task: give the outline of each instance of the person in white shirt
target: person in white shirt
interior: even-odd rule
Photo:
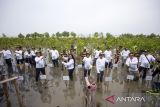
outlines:
[[[112,51],[110,49],[110,48],[104,52],[105,60],[106,60],[105,67],[105,68],[109,67],[107,68],[112,68]]]
[[[96,65],[97,75],[97,82],[100,82],[98,81],[102,82],[103,81],[103,77],[105,69],[105,57],[104,59],[102,52],[101,54],[100,52],[99,57],[96,61]]]
[[[139,63],[140,65],[139,72],[142,72],[143,70],[143,74],[142,79],[145,79],[147,71],[151,68],[151,65],[154,61],[155,63],[155,58],[150,54],[146,51],[148,50],[145,50],[141,55],[139,58]]]
[[[12,60],[12,55],[11,51],[6,48],[0,52],[3,53],[3,56],[5,60],[7,65],[10,66],[12,65],[11,58]]]
[[[41,72],[44,76],[45,74],[45,64],[44,57],[43,57],[41,52],[36,52],[35,63],[36,61],[36,82],[38,82],[40,74]]]
[[[73,55],[71,54],[70,54],[67,62],[62,62],[63,65],[67,68],[68,72],[68,73],[70,80],[73,80],[73,74],[75,67],[75,59]]]
[[[138,80],[139,76],[138,65],[138,58],[133,55],[135,54],[131,53],[130,52],[129,56],[126,61],[126,64],[128,68],[128,70],[130,74],[135,76],[135,80],[137,78]]]
[[[11,76],[9,75],[13,73],[12,62],[12,55],[11,51],[6,48],[4,48],[4,50],[0,52],[1,53],[3,53],[4,60],[5,60],[7,65],[7,69],[9,76]]]
[[[82,61],[84,64],[84,77],[88,76],[87,75],[87,73],[89,77],[90,76],[90,72],[92,67],[92,61],[91,57],[89,53],[86,53],[86,57],[84,57]]]
[[[102,52],[98,46],[96,51],[95,49],[94,56],[94,61],[93,65],[97,64],[96,63],[97,58],[98,59],[101,52]]]
[[[34,47],[33,46],[31,52],[32,60],[32,64],[35,68],[36,64],[35,60],[37,49],[36,51]]]
[[[17,47],[17,50],[15,51],[17,64],[23,64],[23,52],[21,48],[22,47]]]
[[[122,59],[122,65],[123,67],[125,63],[127,58],[129,55],[130,51],[126,48],[124,48],[124,51],[123,49],[121,53]]]
[[[59,58],[59,54],[58,49],[57,51],[55,47],[52,47],[52,50],[50,50],[51,55],[52,59],[52,60],[54,67],[59,67],[58,58]]]
[[[32,56],[30,50],[29,49],[24,52],[24,56],[25,62],[30,64],[31,66],[32,64]]]

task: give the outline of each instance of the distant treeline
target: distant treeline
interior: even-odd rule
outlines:
[[[85,37],[81,35],[77,35],[76,33],[72,32],[71,33],[65,31],[61,33],[59,32],[58,32],[55,34],[49,35],[49,33],[45,32],[47,33],[41,34],[36,32],[31,34],[24,35],[20,33],[17,37],[9,37],[3,33],[0,39],[0,48],[8,47],[9,48],[15,49],[15,47],[20,45],[24,47],[36,47],[36,48],[40,47],[49,48],[53,46],[57,47],[58,50],[61,51],[66,48],[70,49],[71,45],[76,45],[78,49],[78,53],[79,52],[84,48],[82,47],[86,46],[93,49],[94,48],[99,47],[103,50],[107,48],[113,48],[124,47],[128,48],[133,51],[137,51],[139,50],[146,49],[152,52],[154,52],[160,50],[160,35],[153,34],[153,33],[149,35],[145,35],[141,34],[137,35],[129,34],[122,34],[118,36],[113,35],[109,33],[106,33],[105,35],[102,33],[95,32],[93,35],[90,35]]]

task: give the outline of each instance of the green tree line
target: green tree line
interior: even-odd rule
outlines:
[[[159,50],[160,50],[160,35],[153,34],[153,33],[149,35],[145,35],[141,34],[137,35],[129,34],[122,34],[118,36],[107,33],[106,34],[95,32],[92,36],[91,34],[85,37],[79,36],[75,33],[73,32],[69,32],[66,31],[62,32],[58,32],[54,34],[50,35],[48,34],[50,33],[46,32],[42,34],[36,32],[29,34],[24,35],[20,33],[17,37],[8,37],[7,35],[3,34],[1,35],[0,40],[0,47],[1,49],[5,47],[12,48],[14,49],[17,45],[20,45],[24,47],[37,47],[35,48],[42,47],[47,48],[49,47],[56,46],[59,51],[61,51],[65,48],[67,48],[69,49],[72,44],[77,46],[79,53],[83,48],[84,46],[88,46],[89,45],[94,48],[99,47],[103,50],[107,48],[116,48],[120,46],[129,48],[130,49],[133,51],[137,51],[142,49],[146,49],[151,51],[153,52]]]

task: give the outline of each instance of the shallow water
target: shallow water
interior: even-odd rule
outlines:
[[[141,81],[143,80],[135,81],[130,81],[126,80],[127,73],[125,67],[123,68],[119,66],[120,67],[113,69],[106,69],[104,78],[105,77],[111,76],[112,77],[112,81],[105,81],[105,78],[102,83],[97,83],[97,89],[95,93],[89,94],[86,91],[86,87],[84,82],[83,73],[83,69],[81,68],[76,68],[75,72],[74,73],[74,80],[72,81],[63,80],[62,76],[66,76],[68,75],[67,70],[61,70],[61,67],[57,68],[51,67],[46,67],[47,82],[44,81],[46,80],[41,80],[41,82],[37,85],[35,82],[34,74],[32,69],[30,70],[22,70],[18,69],[18,70],[24,77],[24,81],[17,80],[18,87],[20,92],[20,96],[22,104],[22,107],[121,107],[119,106],[128,107],[160,107],[160,98],[159,96],[155,96],[145,93],[145,91],[151,89],[151,83],[148,81]],[[20,107],[16,94],[14,86],[9,81],[8,85],[9,91],[9,99],[7,100],[6,101],[4,96],[0,103],[0,107]],[[111,96],[114,95],[116,100],[117,97],[133,97],[131,96],[138,97],[143,97],[145,100],[145,102],[136,102],[132,101],[124,102],[118,102],[118,101],[113,104],[105,100],[107,96]],[[93,76],[96,82],[96,73],[95,68],[93,68],[91,74],[92,78]]]

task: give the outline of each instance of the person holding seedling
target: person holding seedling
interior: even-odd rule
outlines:
[[[90,76],[90,72],[92,67],[92,61],[91,57],[89,53],[86,53],[86,57],[84,57],[82,61],[84,65],[84,77],[88,76],[86,75]]]
[[[98,46],[96,51],[95,49],[94,56],[94,60],[93,65],[97,64],[96,63],[97,58],[98,59],[101,52],[102,52]]]
[[[52,47],[52,49],[50,51],[52,59],[52,60],[54,67],[59,67],[59,62],[58,61],[59,57],[59,53],[57,49],[56,51],[56,47]]]
[[[123,49],[121,53],[122,59],[122,65],[123,67],[125,63],[127,58],[128,58],[130,51],[126,48],[124,48],[124,51]]]
[[[109,47],[108,50],[105,50],[104,55],[106,60],[105,67],[105,68],[109,67],[107,68],[112,68],[112,64],[113,66],[112,61],[112,52]]]
[[[44,76],[45,74],[45,64],[44,57],[41,52],[37,51],[39,52],[36,52],[35,63],[36,61],[36,82],[38,82],[40,75],[41,72]]]
[[[16,60],[18,67],[19,65],[22,70],[24,62],[24,61],[23,57],[24,59],[23,55],[23,51],[21,46],[17,47],[17,50],[15,52],[16,56]]]
[[[128,68],[129,74],[134,75],[134,80],[138,80],[139,78],[138,64],[138,58],[136,57],[135,56],[132,52],[129,54],[129,56],[126,61],[126,64]]]
[[[147,72],[148,71],[150,71],[148,70],[154,67],[151,65],[151,64],[155,62],[155,59],[151,54],[150,55],[146,49],[145,51],[143,51],[139,59],[139,66],[140,64],[139,70],[140,72],[144,72],[143,73],[142,79],[145,79]]]
[[[103,54],[101,53],[100,52],[99,57],[96,61],[96,65],[97,75],[97,82],[102,82],[103,80],[104,73],[105,69],[105,59]]]
[[[68,61],[66,62],[63,61],[62,64],[68,69],[68,73],[70,80],[73,80],[73,73],[75,69],[75,59],[73,55],[71,53],[68,58]]]

